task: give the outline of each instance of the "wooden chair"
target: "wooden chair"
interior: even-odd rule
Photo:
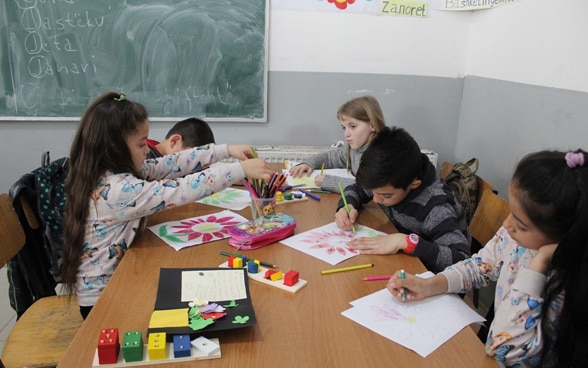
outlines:
[[[75,296],[62,295],[45,297],[36,300],[16,322],[9,334],[2,352],[1,361],[6,368],[31,366],[42,367],[55,366],[62,357],[83,322]],[[0,197],[0,268],[18,253],[25,243],[25,233],[13,208],[12,201],[8,194],[2,193]],[[31,210],[26,216],[31,224],[38,227],[38,220]],[[25,211],[28,205],[24,205]]]
[[[470,233],[472,237],[472,244],[475,239],[480,246],[476,249],[472,249],[472,253],[477,252],[481,247],[485,246],[488,241],[491,240],[510,213],[508,203],[502,198],[490,190],[486,190],[482,192],[481,198],[469,226]],[[481,328],[478,332],[478,336],[484,343],[488,332],[488,326],[494,317],[493,305],[491,305],[486,316],[486,326]],[[472,294],[472,302],[477,309],[479,302],[479,289],[473,289]]]

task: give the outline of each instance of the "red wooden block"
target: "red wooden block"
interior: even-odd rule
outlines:
[[[275,270],[268,269],[265,273],[264,276],[264,278],[268,279],[272,276],[271,275],[279,271]]]
[[[97,347],[98,353],[99,364],[112,364],[117,363],[118,359],[118,355],[120,350],[120,345],[118,337],[118,328],[107,328],[100,331]]]
[[[284,284],[288,286],[292,286],[299,282],[299,277],[299,272],[298,272],[294,270],[291,270],[287,272],[284,277]]]
[[[236,257],[234,256],[229,256],[228,259],[228,267],[230,268],[234,268],[233,263]]]

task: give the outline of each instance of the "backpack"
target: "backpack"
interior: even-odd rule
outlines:
[[[37,208],[39,217],[44,226],[44,239],[45,245],[49,252],[51,267],[50,271],[57,283],[61,282],[60,269],[63,257],[63,241],[64,236],[63,221],[63,215],[65,203],[65,180],[67,176],[69,167],[69,160],[66,156],[54,161],[50,160],[49,152],[45,152],[42,157],[42,166],[34,171],[37,194]]]
[[[444,179],[454,191],[457,200],[461,205],[466,216],[466,222],[469,224],[476,209],[479,191],[478,186],[478,180],[476,174],[479,163],[477,158],[473,158],[465,163],[455,163],[451,169],[446,175]]]

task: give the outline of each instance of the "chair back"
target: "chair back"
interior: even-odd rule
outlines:
[[[472,236],[475,239],[483,246],[494,236],[510,213],[510,210],[507,202],[501,197],[489,190],[485,190],[482,194],[480,201],[469,225],[469,229]]]
[[[26,240],[24,231],[20,223],[17,215],[13,207],[12,200],[8,194],[2,193],[0,196],[0,268],[9,262],[23,247]]]

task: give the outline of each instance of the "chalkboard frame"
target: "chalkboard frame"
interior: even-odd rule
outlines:
[[[219,121],[234,122],[267,122],[268,98],[268,62],[269,58],[268,45],[270,4],[268,0],[260,0],[262,4],[264,21],[263,28],[263,41],[261,46],[263,55],[261,55],[263,62],[261,70],[257,75],[261,74],[262,91],[258,100],[256,100],[259,105],[257,107],[262,109],[261,113],[255,116],[251,115],[237,115],[215,116],[204,114],[188,112],[183,112],[175,114],[153,114],[147,103],[132,93],[130,93],[123,88],[105,88],[88,99],[85,106],[89,105],[93,99],[103,92],[114,90],[126,92],[129,96],[129,98],[145,104],[150,112],[150,121],[177,121],[189,116],[197,116],[211,122]],[[45,121],[49,122],[56,121],[61,122],[74,121],[78,121],[83,111],[71,116],[61,115],[57,116],[49,114],[25,115],[14,114],[7,108],[5,111],[0,105],[0,121],[22,121],[41,122]],[[6,26],[6,29],[0,29],[0,42],[5,45],[0,44],[0,60],[5,53],[4,60],[12,57],[5,54],[11,52],[8,44],[8,20],[4,14],[4,19],[0,19],[0,27]],[[14,81],[7,81],[6,75],[0,75],[0,104],[5,103],[1,100],[13,99],[17,98],[16,94],[12,96],[3,95],[5,90],[1,84],[12,82],[15,86]],[[74,1],[72,0],[58,0],[65,2]],[[44,3],[50,3],[50,1],[44,1]],[[127,0],[128,3],[134,0]],[[6,10],[2,12],[6,14]]]

